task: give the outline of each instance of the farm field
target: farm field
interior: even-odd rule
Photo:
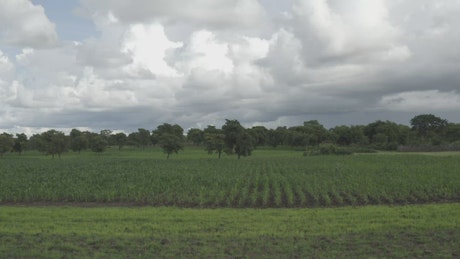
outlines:
[[[441,258],[458,258],[460,254],[460,204],[427,204],[425,205],[344,207],[336,208],[293,209],[199,209],[164,207],[99,207],[93,208],[69,207],[42,207],[0,206],[0,256],[6,258],[150,258],[154,257],[169,258],[234,258],[238,257],[261,258]]]
[[[0,168],[0,204],[33,203],[117,203],[139,205],[214,208],[293,208],[359,205],[431,203],[434,202],[458,202],[460,198],[460,153],[449,153],[442,155],[390,153],[376,154],[357,154],[350,156],[302,156],[302,152],[275,150],[257,150],[253,156],[238,160],[233,156],[224,156],[219,160],[215,155],[209,156],[201,149],[189,149],[168,159],[158,148],[143,150],[110,150],[104,154],[84,153],[80,154],[70,153],[63,155],[61,159],[55,159],[34,153],[27,153],[21,156],[9,154],[1,159]]]
[[[359,258],[379,257],[402,258],[432,257],[449,258],[460,256],[460,206],[458,202],[460,197],[460,153],[403,154],[399,153],[358,154],[350,156],[302,156],[302,152],[282,150],[257,150],[253,156],[238,160],[233,156],[210,156],[200,149],[189,149],[169,159],[157,148],[143,150],[111,150],[102,154],[84,152],[80,154],[70,153],[55,159],[31,152],[20,155],[7,154],[0,161],[0,256],[10,258],[149,258],[154,256],[171,258],[184,257],[214,258],[255,257],[271,258],[290,257],[306,257],[327,258],[336,257]]]

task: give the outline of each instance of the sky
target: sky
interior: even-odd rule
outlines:
[[[259,125],[270,127],[302,125],[304,121],[317,120],[328,128],[338,125],[364,125],[379,120],[388,120],[407,125],[415,115],[430,113],[454,123],[460,123],[460,4],[460,0],[347,0],[187,0],[130,0],[0,0],[0,132],[33,134],[49,129],[57,129],[66,132],[73,128],[98,132],[103,129],[132,132],[140,128],[153,129],[164,123],[178,124],[185,128],[204,128],[208,125],[220,126],[228,119],[237,119],[246,127]]]

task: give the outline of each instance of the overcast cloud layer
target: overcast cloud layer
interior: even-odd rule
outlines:
[[[131,131],[141,127],[152,129],[164,122],[177,123],[186,128],[222,124],[225,119],[237,119],[246,126],[259,125],[274,127],[281,125],[298,125],[315,118],[329,128],[336,125],[367,124],[379,119],[408,124],[413,115],[432,113],[454,122],[460,122],[460,2],[455,0],[348,0],[295,0],[289,1],[267,0],[146,0],[128,1],[120,0],[77,0],[71,10],[61,10],[75,16],[73,21],[90,21],[94,33],[75,33],[75,35],[93,35],[68,41],[69,31],[58,33],[67,21],[50,18],[52,1],[0,0],[0,131],[33,133],[47,128],[64,129],[79,128],[97,131],[103,129]]]

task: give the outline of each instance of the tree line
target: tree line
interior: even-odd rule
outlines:
[[[327,129],[316,120],[307,121],[300,125],[291,127],[281,126],[274,129],[268,129],[263,126],[256,126],[249,128],[243,127],[238,120],[226,120],[225,124],[220,128],[210,125],[203,129],[193,128],[188,130],[185,135],[182,126],[165,123],[152,130],[140,128],[135,132],[128,134],[122,133],[114,133],[110,130],[103,130],[98,133],[74,129],[67,135],[60,131],[54,130],[49,130],[40,134],[34,134],[29,138],[23,133],[19,133],[14,136],[7,133],[0,134],[0,157],[7,152],[14,152],[20,154],[26,150],[36,150],[47,155],[60,157],[62,153],[69,151],[80,152],[86,150],[91,150],[98,153],[103,152],[109,147],[116,147],[120,149],[126,146],[133,146],[143,149],[150,146],[160,145],[168,159],[172,153],[177,153],[187,145],[201,146],[210,154],[216,154],[219,159],[223,153],[230,154],[235,154],[238,158],[251,155],[254,149],[262,146],[277,147],[282,146],[301,149],[321,149],[322,145],[342,147],[359,147],[380,150],[420,150],[427,151],[432,150],[453,149],[460,150],[460,124],[450,123],[446,120],[431,114],[424,114],[413,117],[410,121],[410,126],[379,120],[366,125],[347,126],[343,125]]]

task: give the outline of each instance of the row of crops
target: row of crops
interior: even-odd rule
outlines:
[[[256,156],[245,159],[181,158],[166,160],[162,158],[126,158],[114,156],[102,156],[96,157],[74,156],[58,160],[31,158],[12,158],[6,157],[0,161],[0,203],[41,202],[91,202],[144,204],[160,206],[203,207],[306,207],[385,204],[424,203],[442,201],[460,201],[460,156],[392,155],[377,155],[331,156],[305,157],[296,154],[291,156]]]

